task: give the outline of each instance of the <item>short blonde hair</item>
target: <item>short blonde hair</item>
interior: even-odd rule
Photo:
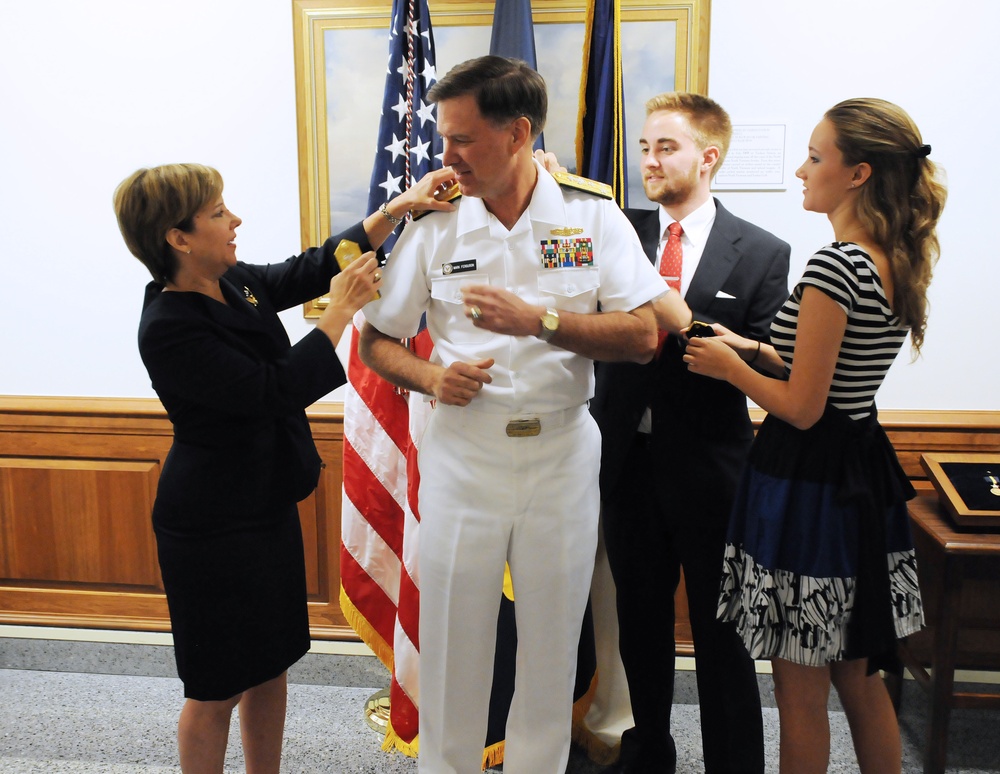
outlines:
[[[196,213],[222,193],[223,181],[219,172],[210,167],[198,164],[182,163],[140,169],[131,174],[117,186],[113,196],[113,206],[121,233],[129,250],[150,272],[156,282],[163,284],[172,280],[178,269],[177,257],[166,240],[167,233],[174,228],[189,232],[193,230],[193,220]]]
[[[682,114],[687,118],[693,138],[701,150],[713,145],[719,149],[719,158],[712,171],[713,176],[719,170],[726,156],[732,135],[732,124],[728,113],[715,101],[703,95],[686,92],[666,92],[649,99],[645,104],[646,115],[661,111],[677,112]]]

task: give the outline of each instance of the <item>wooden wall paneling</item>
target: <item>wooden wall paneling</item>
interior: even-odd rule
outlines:
[[[167,631],[169,621],[160,583],[150,518],[158,475],[172,438],[172,429],[159,402],[151,399],[67,398],[0,396],[0,622]],[[304,539],[311,628],[316,639],[356,639],[339,606],[340,573],[339,547],[342,488],[343,409],[341,403],[317,404],[307,412],[324,466],[317,491],[299,506]],[[886,411],[879,415],[905,469],[919,489],[931,488],[919,463],[920,454],[929,451],[1000,452],[1000,412],[948,412]],[[683,585],[676,598],[679,653],[691,653]],[[762,412],[752,411],[756,423],[763,418]],[[985,597],[969,604],[989,605]]]
[[[161,590],[152,531],[145,522],[151,510],[159,464],[147,461],[140,462],[82,459],[40,459],[12,457],[0,460],[0,482],[5,506],[0,516],[3,525],[4,547],[2,565],[3,577],[32,582],[101,587],[112,585]]]
[[[317,514],[307,546],[307,571],[316,574],[316,591],[310,590],[310,621],[313,638],[357,640],[357,636],[347,622],[339,605],[340,582],[340,569],[339,554],[341,525],[343,424],[342,415],[339,411],[329,413],[316,410],[310,413],[310,421],[316,445],[324,464],[316,492],[306,502],[313,501]]]
[[[920,463],[920,456],[926,452],[963,452],[1000,453],[1000,412],[971,412],[951,411],[929,412],[905,411],[881,411],[879,417],[907,475],[919,489],[933,490]]]
[[[158,400],[0,397],[0,622],[169,631],[169,621],[157,564],[151,514],[159,472],[172,440],[172,429]],[[318,489],[298,507],[303,529],[311,626],[315,638],[357,639],[339,609],[339,546],[342,456],[342,410],[338,403],[314,407],[309,413],[312,430],[325,465]]]
[[[0,398],[0,622],[161,630],[170,628],[156,557],[150,514],[161,464],[170,443],[170,426],[161,409],[141,401],[105,401],[50,398]]]

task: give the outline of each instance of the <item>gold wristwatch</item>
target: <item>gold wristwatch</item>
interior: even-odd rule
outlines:
[[[543,341],[548,342],[554,337],[559,327],[559,315],[557,310],[552,308],[547,308],[545,312],[540,318],[541,324],[541,330],[537,337]]]

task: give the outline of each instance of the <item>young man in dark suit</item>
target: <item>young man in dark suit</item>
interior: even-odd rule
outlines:
[[[601,483],[606,547],[617,591],[621,654],[627,676],[635,726],[624,734],[617,772],[673,772],[677,754],[669,728],[674,680],[674,596],[683,568],[695,653],[706,774],[764,771],[760,702],[754,664],[732,625],[715,620],[725,537],[734,491],[753,436],[745,396],[728,384],[689,373],[682,360],[688,326],[695,320],[719,324],[741,335],[767,342],[772,317],[786,299],[790,246],[769,233],[732,215],[711,194],[709,184],[724,159],[732,131],[728,115],[716,102],[697,94],[669,93],[650,99],[640,142],[643,183],[648,198],[659,206],[652,210],[626,210],[645,251],[673,290],[656,303],[661,335],[669,331],[658,357],[648,364],[598,363],[596,392],[591,409],[603,433]]]

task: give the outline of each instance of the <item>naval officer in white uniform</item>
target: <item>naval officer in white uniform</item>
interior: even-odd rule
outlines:
[[[563,774],[568,761],[577,648],[593,570],[598,531],[600,436],[586,406],[594,391],[593,359],[648,362],[658,342],[652,300],[665,294],[664,282],[646,258],[631,224],[599,184],[564,175],[562,186],[532,158],[532,143],[544,127],[547,103],[544,80],[523,62],[488,55],[456,66],[428,93],[438,108],[438,130],[444,142],[444,163],[453,169],[461,194],[452,212],[436,212],[406,226],[383,273],[382,300],[367,305],[359,347],[363,361],[389,381],[437,400],[420,448],[420,771],[426,774],[470,774],[481,769],[492,677],[499,594],[508,562],[513,583],[518,643],[514,694],[506,728],[504,774]],[[423,313],[436,349],[430,362],[418,358],[399,342],[417,333]]]

